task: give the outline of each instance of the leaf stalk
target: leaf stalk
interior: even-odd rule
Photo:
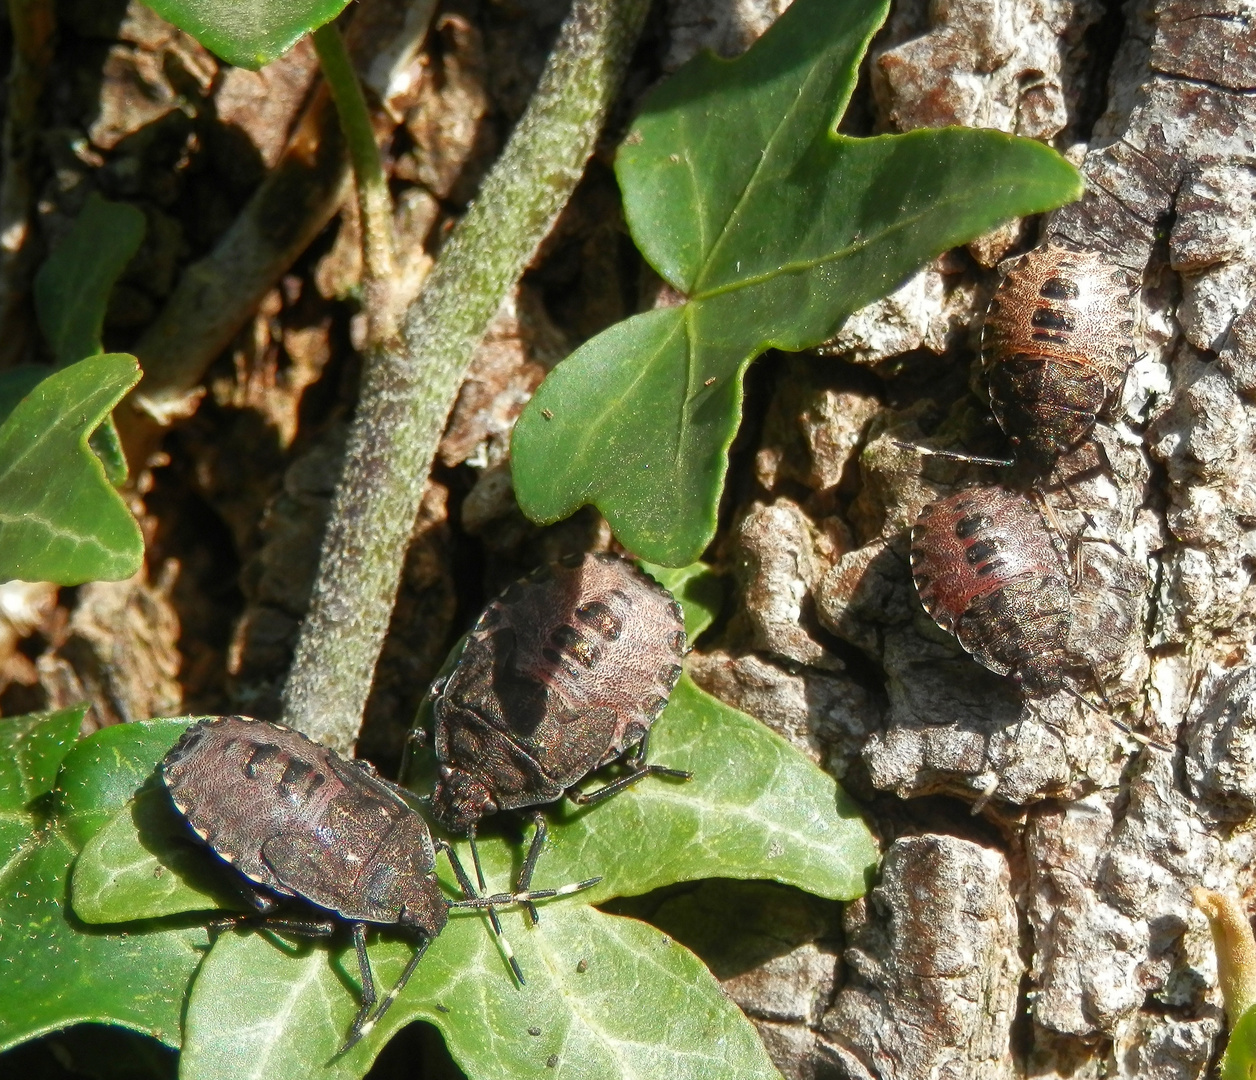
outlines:
[[[353,167],[362,226],[364,305],[370,324],[369,342],[371,347],[379,347],[396,336],[396,301],[394,283],[397,279],[393,222],[393,205],[366,100],[342,36],[334,23],[327,23],[313,31],[311,35],[322,73],[336,108]]]

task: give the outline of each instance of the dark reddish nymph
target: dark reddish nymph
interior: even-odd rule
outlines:
[[[927,613],[985,667],[1015,680],[1029,696],[1043,696],[1062,688],[1064,672],[1071,666],[1066,651],[1071,615],[1071,595],[1062,561],[1036,503],[1027,497],[1000,487],[972,488],[924,507],[911,533],[911,566],[915,585]]]
[[[1016,449],[1042,472],[1051,468],[1059,456],[1075,448],[1088,438],[1098,417],[1113,407],[1134,357],[1132,291],[1128,274],[1097,253],[1077,251],[1054,244],[1032,250],[1014,264],[995,293],[987,312],[982,337],[982,354],[993,414]]]
[[[423,819],[410,804],[415,796],[379,777],[367,763],[350,760],[286,727],[237,716],[205,718],[188,729],[162,762],[161,775],[174,804],[199,839],[247,879],[239,888],[258,913],[253,919],[229,920],[306,936],[332,935],[337,920],[350,924],[362,982],[362,1004],[341,1052],[354,1044],[378,1021],[405,985],[431,940],[441,932],[452,908],[486,908],[570,893],[593,884],[592,880],[554,890],[478,897],[451,847],[431,835]],[[379,1003],[364,940],[368,925],[392,927],[416,940],[416,953],[390,992]],[[465,895],[463,900],[447,901],[435,875],[436,852],[445,851]],[[300,904],[295,917],[275,916],[284,899]],[[503,938],[503,947],[517,977],[522,977]]]
[[[435,745],[440,775],[431,801],[435,815],[449,829],[473,837],[477,823],[484,815],[554,802],[567,795],[582,803],[604,799],[651,773],[687,778],[689,773],[645,763],[649,732],[679,678],[686,642],[682,612],[670,594],[630,562],[608,554],[573,556],[513,584],[486,608],[468,637],[460,660],[434,701]],[[592,771],[619,760],[628,771],[590,794],[573,788]],[[536,813],[537,830],[519,881],[525,889],[545,834],[544,819]]]

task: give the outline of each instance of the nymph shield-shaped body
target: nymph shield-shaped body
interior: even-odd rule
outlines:
[[[1076,251],[1052,244],[1024,255],[1007,274],[990,303],[982,333],[982,353],[993,413],[1012,444],[1040,469],[1049,469],[1060,455],[1077,447],[1090,435],[1097,417],[1111,408],[1134,358],[1132,292],[1128,274],[1097,253]]]
[[[556,889],[478,897],[452,849],[432,838],[426,824],[397,788],[378,777],[367,765],[346,759],[297,732],[275,724],[234,716],[206,718],[188,729],[162,762],[162,776],[173,802],[195,833],[219,856],[266,892],[250,896],[264,920],[284,932],[323,937],[334,929],[330,920],[269,918],[274,902],[267,894],[296,898],[350,924],[362,981],[362,1005],[341,1052],[353,1045],[382,1017],[414,971],[428,944],[446,925],[451,908],[487,908],[496,933],[501,934],[492,906],[534,901],[579,891],[600,879],[592,879]],[[416,952],[391,990],[378,1004],[365,942],[366,924],[393,925],[417,938]],[[445,851],[466,898],[452,902],[444,897],[434,871],[437,849]],[[500,944],[517,978],[523,977],[504,938]]]
[[[484,814],[554,802],[591,771],[618,758],[645,737],[678,680],[686,644],[682,612],[671,595],[631,563],[612,555],[573,556],[515,583],[489,605],[469,635],[461,659],[435,703],[435,747],[441,773],[433,796],[433,812],[448,828],[467,832]]]
[[[1038,507],[1027,497],[1000,487],[972,488],[924,507],[911,534],[911,566],[915,585],[927,613],[985,667],[1015,680],[1029,696],[1042,696],[1058,690],[1070,665],[1066,649],[1071,616],[1071,595],[1062,561]]]
[[[209,718],[189,728],[162,763],[162,776],[176,807],[206,844],[247,878],[277,895],[301,898],[348,921],[411,927],[434,938],[446,923],[448,906],[434,873],[436,852],[424,820],[389,785],[356,763],[288,728],[234,716]]]

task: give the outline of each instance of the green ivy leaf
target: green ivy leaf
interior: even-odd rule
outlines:
[[[1221,1062],[1220,1071],[1221,1080],[1253,1080],[1256,1076],[1256,1006],[1246,1010],[1235,1025],[1232,1031]]]
[[[0,719],[0,812],[22,810],[33,800],[51,791],[63,760],[75,743],[87,707],[83,705],[59,711]]]
[[[4,832],[0,862],[0,1050],[49,1031],[91,1021],[117,1024],[152,1036],[169,1045],[177,1045],[185,989],[200,959],[207,937],[202,928],[172,928],[147,934],[143,925],[128,926],[123,933],[87,929],[70,912],[66,889],[70,866],[92,824],[111,817],[134,790],[137,776],[151,771],[150,733],[137,724],[109,728],[77,744],[64,755],[50,806],[32,806],[22,836]],[[23,791],[39,791],[46,786],[49,771],[63,751],[67,734],[82,716],[76,709],[44,716],[1,721],[0,738],[27,747],[19,766]],[[16,790],[6,781],[6,794]]]
[[[220,937],[195,982],[189,1006],[184,1076],[254,1076],[253,1066],[264,1061],[268,1076],[304,1076],[328,1063],[328,1075],[360,1076],[394,1031],[417,1018],[440,1026],[455,1057],[472,1078],[507,1076],[525,1060],[531,1069],[559,1052],[573,1076],[772,1076],[752,1031],[693,957],[677,946],[670,960],[641,964],[639,941],[657,942],[657,932],[625,919],[588,910],[588,904],[704,877],[776,879],[826,897],[847,899],[862,894],[878,853],[872,837],[834,781],[763,725],[707,696],[685,677],[653,730],[650,759],[695,771],[689,783],[651,778],[597,807],[551,806],[549,843],[537,870],[537,888],[604,875],[597,887],[545,905],[540,930],[528,929],[521,914],[504,913],[507,932],[530,982],[517,989],[480,916],[457,914],[429,951],[416,978],[378,1030],[344,1059],[330,1060],[356,1009],[356,970],[350,950],[290,945],[252,933]],[[159,787],[152,781],[86,845],[73,877],[74,912],[90,924],[166,916],[230,904],[220,866],[179,839],[186,831]],[[488,827],[480,838],[481,857],[494,889],[506,889],[518,874],[523,845]],[[408,944],[384,938],[369,948],[378,981],[387,987],[411,954]],[[634,1046],[631,1033],[681,1013],[704,1020],[668,1027],[669,1038]],[[756,1048],[730,1056],[730,1072],[712,1072],[711,1039]],[[173,743],[185,720],[165,722],[153,751]],[[597,979],[576,978],[579,958],[603,967]],[[621,1026],[606,1010],[632,1001]],[[538,1026],[543,1038],[516,1035]],[[441,876],[454,892],[442,856]],[[486,1041],[485,1030],[505,1033]],[[486,1028],[485,1015],[501,1017]]]
[[[888,293],[931,258],[1012,218],[1043,211],[1079,197],[1083,183],[1071,164],[1042,144],[986,130],[944,129],[858,139],[835,133],[869,41],[884,19],[888,3],[797,0],[745,55],[730,63],[702,53],[649,95],[618,154],[616,165],[630,231],[648,261],[686,300],[678,306],[638,314],[591,339],[552,371],[517,421],[512,444],[512,472],[520,507],[535,521],[550,523],[591,502],[603,513],[626,548],[657,563],[679,567],[696,559],[714,535],[729,446],[739,425],[744,369],[768,347],[796,351],[824,342],[859,308]]]
[[[45,365],[18,365],[0,373],[0,426],[2,426],[12,412],[21,402],[49,373],[49,368]]]
[[[182,1078],[189,1080],[225,1077],[290,1080],[312,1076],[353,1078],[362,1075],[383,1044],[404,1025],[421,1018],[441,1027],[454,1060],[474,1080],[512,1080],[524,1076],[556,1076],[592,1080],[624,1076],[678,1080],[779,1078],[753,1029],[694,955],[651,926],[575,903],[558,901],[543,907],[540,926],[525,930],[521,919],[505,921],[529,983],[515,988],[480,918],[455,916],[424,958],[415,978],[376,1032],[342,1059],[331,1059],[356,1009],[346,984],[356,986],[357,974],[349,951],[333,959],[324,949],[300,950],[295,956],[258,935],[231,935],[213,949],[195,985],[189,1004]],[[395,941],[371,949],[377,982],[391,986],[412,950]]]
[[[709,696],[684,675],[651,734],[650,761],[694,772],[692,781],[648,780],[598,806],[581,808],[563,801],[549,819],[565,829],[559,849],[546,857],[545,870],[563,880],[600,872],[604,880],[588,894],[590,901],[640,894],[672,883],[715,877],[741,879],[769,878],[830,899],[848,900],[863,894],[878,850],[855,808],[835,781],[761,723]]]
[[[263,2],[241,3],[237,0],[147,0],[149,6],[163,18],[189,34],[224,60],[236,66],[254,70],[275,59],[294,45],[299,38],[335,18],[347,4],[347,0],[267,0]]]
[[[228,875],[199,848],[189,843],[185,822],[175,812],[163,784],[154,776],[121,811],[116,812],[92,837],[74,869],[72,897],[75,914],[89,924],[121,923],[138,917],[153,918],[218,908],[241,908],[241,896],[230,889]]]
[[[103,352],[102,335],[108,300],[117,279],[138,250],[146,229],[144,214],[130,204],[111,202],[93,192],[65,238],[60,242],[35,275],[33,292],[37,319],[59,367]],[[127,479],[127,461],[111,416],[91,436],[89,444],[101,460],[110,483],[119,488]]]
[[[706,563],[698,562],[679,568],[671,568],[642,561],[641,568],[672,594],[681,605],[684,611],[686,636],[690,647],[714,621],[723,605],[724,593],[721,577]]]
[[[77,847],[81,847],[126,806],[141,785],[151,779],[156,765],[188,726],[188,718],[165,718],[143,722],[113,726],[103,729],[78,745],[65,762],[58,779],[62,827],[70,831]]]
[[[102,352],[102,331],[108,300],[117,279],[138,250],[147,227],[143,213],[129,204],[112,202],[93,193],[65,237],[42,264],[34,280],[34,302],[39,325],[52,350],[56,364],[63,366]]]
[[[56,774],[62,760],[73,745],[86,708],[82,706],[55,712],[0,719],[0,859],[8,861],[39,824],[39,816],[31,807],[32,803],[52,790]]]
[[[143,540],[137,523],[109,482],[101,462],[88,447],[88,438],[140,376],[135,358],[117,353],[90,357],[47,375],[24,394],[0,423],[0,579],[45,580],[68,585],[94,580],[121,580],[138,571],[143,555]],[[14,396],[11,388],[7,394],[0,389],[0,401]],[[30,378],[29,370],[24,370],[14,380]]]

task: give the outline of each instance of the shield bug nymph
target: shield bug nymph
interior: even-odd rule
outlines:
[[[1050,244],[1023,255],[1008,272],[990,302],[982,333],[982,360],[987,378],[992,412],[1011,443],[1040,471],[1051,469],[1058,458],[1082,444],[1089,437],[1098,416],[1107,414],[1115,404],[1135,356],[1131,282],[1127,272],[1100,255]]]
[[[955,635],[964,649],[988,669],[1010,677],[1030,696],[1046,696],[1065,686],[1062,674],[1072,666],[1067,650],[1072,598],[1064,565],[1039,510],[1029,497],[994,486],[966,490],[925,506],[912,530],[910,563],[914,582],[925,611],[945,630]]]
[[[164,759],[160,772],[174,804],[198,837],[250,883],[240,888],[261,917],[234,921],[307,936],[329,936],[337,920],[350,925],[362,982],[362,1004],[341,1051],[347,1050],[373,1027],[402,990],[431,941],[443,930],[451,910],[500,906],[568,894],[596,883],[596,878],[557,889],[478,897],[454,852],[445,842],[433,839],[424,821],[410,804],[411,794],[377,776],[367,764],[350,760],[292,730],[266,722],[235,716],[206,718],[188,729]],[[417,950],[393,988],[379,1002],[366,948],[367,926],[392,927],[416,940]],[[445,851],[465,898],[447,900],[435,875],[436,855]],[[284,898],[301,902],[313,912],[310,918],[271,918]],[[517,964],[503,940],[503,949],[520,979]]]
[[[433,813],[447,828],[474,838],[477,823],[487,814],[542,805],[568,796],[580,804],[602,800],[653,773],[688,779],[688,772],[645,763],[649,732],[680,676],[686,642],[682,612],[670,594],[630,562],[609,554],[572,555],[515,583],[487,607],[468,636],[462,657],[434,700],[435,748],[440,773],[432,798]],[[593,792],[582,793],[574,787],[592,771],[616,761],[625,763],[628,772]],[[544,817],[536,812],[536,831],[518,882],[525,890],[545,836]]]

